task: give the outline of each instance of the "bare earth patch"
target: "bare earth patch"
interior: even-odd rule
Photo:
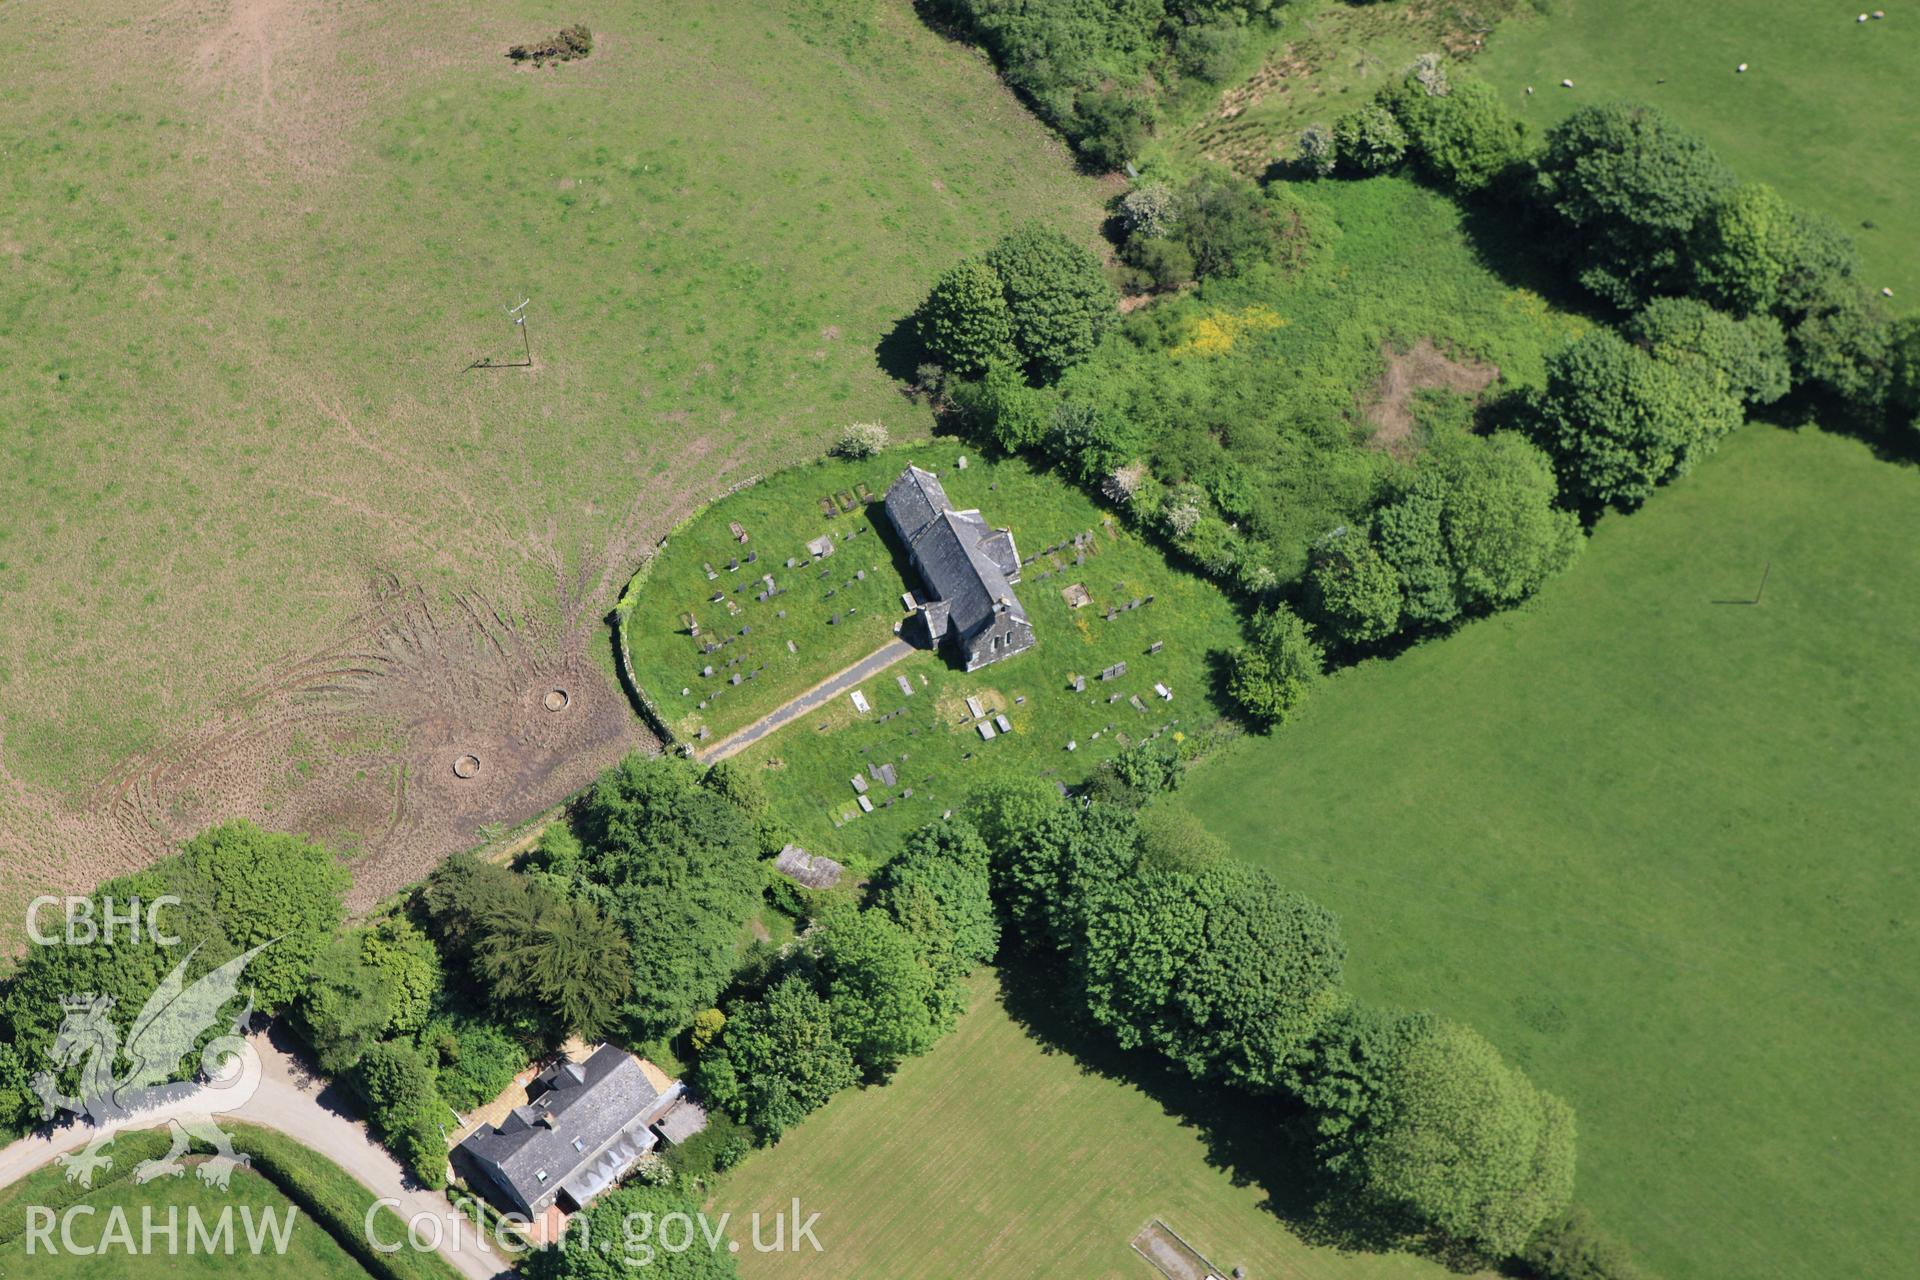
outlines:
[[[1476,398],[1499,377],[1499,368],[1490,364],[1457,361],[1437,348],[1430,338],[1422,337],[1406,352],[1397,351],[1389,344],[1382,343],[1381,353],[1386,367],[1372,388],[1362,412],[1371,429],[1371,444],[1403,459],[1418,451],[1412,402],[1418,393],[1425,390],[1442,390]]]

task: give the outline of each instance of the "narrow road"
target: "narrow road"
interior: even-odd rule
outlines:
[[[836,696],[849,691],[917,651],[914,646],[896,636],[879,649],[799,695],[774,711],[724,738],[703,752],[696,752],[696,757],[701,764],[710,764],[728,757],[796,719],[822,706]]]
[[[398,1162],[372,1138],[366,1127],[329,1107],[320,1097],[325,1084],[290,1054],[272,1044],[264,1031],[248,1036],[261,1058],[262,1074],[254,1094],[242,1104],[220,1116],[275,1130],[342,1168],[377,1198],[386,1199],[404,1222],[435,1218],[440,1231],[424,1225],[421,1239],[438,1239],[437,1252],[468,1280],[490,1280],[511,1275],[506,1255],[442,1194],[416,1186]],[[0,1186],[10,1184],[53,1160],[56,1155],[83,1147],[93,1135],[93,1125],[83,1122],[31,1135],[0,1149]],[[170,1115],[189,1109],[177,1104],[142,1114],[125,1129],[134,1131],[163,1125]],[[388,1229],[404,1243],[404,1229],[388,1223]]]

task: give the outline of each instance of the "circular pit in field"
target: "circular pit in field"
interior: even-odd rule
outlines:
[[[570,704],[570,696],[565,688],[553,688],[544,695],[543,704],[548,712],[559,712],[565,710]]]
[[[481,763],[479,757],[471,753],[459,755],[452,766],[454,774],[461,779],[471,779],[479,773]]]

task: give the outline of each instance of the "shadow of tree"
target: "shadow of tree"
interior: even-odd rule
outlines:
[[[1236,1187],[1256,1187],[1265,1194],[1259,1204],[1306,1243],[1345,1252],[1411,1251],[1459,1271],[1484,1268],[1484,1258],[1465,1257],[1424,1235],[1393,1208],[1368,1202],[1353,1186],[1328,1173],[1315,1156],[1310,1118],[1300,1104],[1284,1094],[1258,1094],[1223,1084],[1198,1081],[1148,1051],[1123,1049],[1084,1012],[1073,976],[1059,963],[1024,955],[1004,956],[999,971],[1000,997],[1011,1018],[1047,1053],[1071,1056],[1084,1073],[1134,1086],[1203,1140],[1208,1166],[1224,1171]]]

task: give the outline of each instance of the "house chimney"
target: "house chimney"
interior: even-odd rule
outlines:
[[[556,1128],[556,1120],[553,1112],[549,1110],[542,1113],[539,1123],[550,1130]]]

